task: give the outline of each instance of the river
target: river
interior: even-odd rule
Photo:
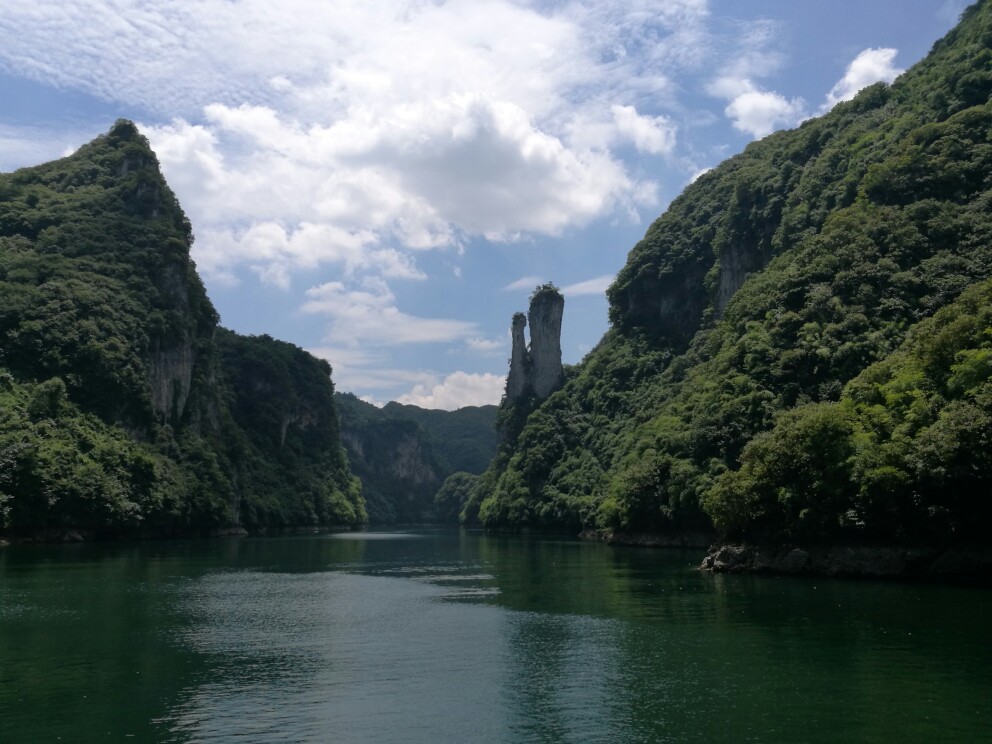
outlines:
[[[2,742],[642,742],[992,742],[992,591],[977,588],[854,581],[714,575],[696,570],[702,552],[621,548],[566,539],[488,536],[473,531],[423,530],[195,541],[11,546],[0,549],[0,738]]]

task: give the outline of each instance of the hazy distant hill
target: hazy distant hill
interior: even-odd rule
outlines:
[[[406,523],[438,521],[434,497],[444,481],[455,472],[481,473],[488,465],[496,449],[498,436],[495,428],[496,406],[467,407],[453,411],[427,409],[391,402],[380,409],[346,393],[338,393],[335,397],[341,418],[342,439],[348,452],[351,467],[362,482],[371,522]]]

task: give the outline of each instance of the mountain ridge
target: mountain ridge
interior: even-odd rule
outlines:
[[[298,348],[264,337],[241,337],[223,330],[188,253],[193,239],[191,226],[160,172],[155,154],[133,123],[120,119],[111,129],[66,158],[0,176],[0,528],[8,536],[180,534],[237,529],[259,530],[300,525],[361,524],[366,518],[358,484],[350,474],[340,446],[329,366]],[[268,401],[255,400],[253,391],[274,383],[283,393]],[[300,404],[311,408],[307,416],[299,416]],[[278,419],[278,435],[266,429]]]
[[[911,330],[992,272],[990,93],[992,89],[992,4],[984,0],[967,9],[960,24],[892,85],[874,84],[822,116],[755,142],[687,187],[635,246],[608,292],[611,326],[599,344],[568,374],[564,388],[535,409],[477,482],[461,517],[496,529],[538,527],[680,534],[710,529],[748,446],[792,411],[839,401],[850,381],[897,350]],[[735,523],[734,533],[749,539],[825,541],[892,540],[953,541],[961,537],[947,530],[909,536],[903,528],[906,509],[866,513],[873,485],[845,460],[839,500],[822,499],[804,485],[796,487],[802,516],[791,522],[784,511],[774,513],[775,529],[758,531],[747,514]],[[897,496],[926,514],[931,507],[907,486]],[[813,464],[805,475],[809,483],[828,482]],[[513,407],[504,404],[501,416],[513,416]],[[979,477],[970,486],[979,490],[987,484]]]

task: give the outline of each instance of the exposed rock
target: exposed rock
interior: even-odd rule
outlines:
[[[564,381],[564,374],[561,359],[562,355],[560,341],[564,299],[560,292],[545,285],[532,296],[528,316],[531,340],[530,351],[530,383],[536,397],[542,401],[561,387]]]
[[[510,367],[507,379],[506,394],[509,399],[514,400],[523,398],[527,393],[529,360],[524,333],[527,322],[526,316],[522,313],[515,313],[512,320],[511,330],[512,348],[510,362]]]
[[[564,379],[560,338],[564,303],[564,298],[558,289],[551,284],[538,286],[531,298],[528,316],[521,313],[514,314],[511,327],[512,347],[509,373],[507,379],[506,396],[508,403],[525,399],[532,394],[539,400],[543,400],[562,387]],[[525,342],[524,329],[530,324],[530,345],[528,350]]]
[[[733,545],[720,546],[716,551],[709,554],[704,559],[701,567],[718,572],[730,572],[742,570],[742,567],[751,565],[753,558],[753,550],[745,546]]]
[[[804,549],[796,547],[768,547],[745,545],[714,545],[701,564],[702,569],[718,572],[889,578],[945,578],[952,577],[989,579],[992,569],[992,549],[951,549],[947,550],[878,546],[835,546]]]
[[[149,356],[149,384],[152,404],[156,413],[162,420],[174,422],[181,420],[190,392],[195,357],[191,343],[184,343],[168,349],[154,348]]]
[[[722,314],[727,304],[744,282],[749,274],[763,268],[767,263],[770,257],[760,250],[757,245],[736,244],[722,253],[718,265],[718,281],[715,290],[715,295],[712,299],[714,310],[718,316]]]

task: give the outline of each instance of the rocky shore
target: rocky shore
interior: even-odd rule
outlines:
[[[992,576],[992,549],[979,547],[942,549],[924,548],[849,546],[812,547],[766,547],[750,545],[713,545],[699,568],[719,572],[879,578],[912,578],[942,580],[955,579],[974,579],[989,581]]]

